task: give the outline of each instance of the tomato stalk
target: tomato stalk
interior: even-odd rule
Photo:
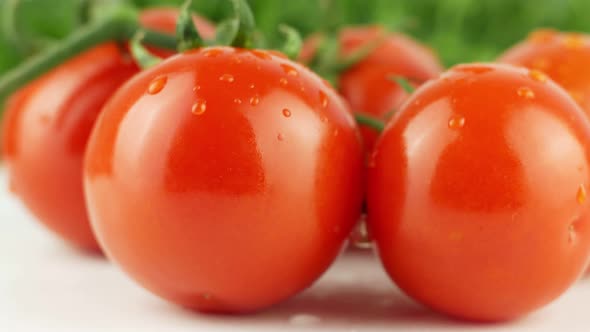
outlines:
[[[390,79],[394,82],[398,84],[407,94],[413,94],[415,91],[415,89],[407,78],[403,76],[391,76]]]
[[[130,50],[133,57],[142,69],[146,69],[154,66],[160,63],[163,59],[160,58],[150,53],[142,44],[142,40],[144,39],[145,35],[144,31],[140,31],[130,40]]]
[[[385,125],[383,121],[377,118],[368,115],[363,113],[355,113],[354,115],[356,120],[359,125],[364,125],[371,128],[379,133],[383,131]]]
[[[198,32],[191,18],[190,9],[191,0],[187,0],[183,6],[181,12],[177,25],[176,31],[179,42],[178,51],[184,51],[201,47],[205,45],[213,46],[220,45],[242,48],[253,48],[260,47],[261,41],[260,35],[257,31],[254,17],[248,3],[244,0],[231,0],[234,12],[234,16],[220,23],[217,27],[216,36],[214,40],[210,42],[203,41]],[[285,25],[280,25],[278,30],[285,35],[285,42],[280,50],[291,59],[296,59],[300,52],[303,43],[300,34],[294,29]]]
[[[204,42],[199,33],[193,21],[192,16],[190,9],[191,4],[193,0],[187,0],[182,7],[180,13],[177,23],[176,28],[176,32],[178,40],[178,44],[177,49],[181,52],[192,49],[198,48],[203,46]]]
[[[20,87],[44,74],[53,68],[82,52],[107,41],[125,41],[131,39],[140,27],[136,11],[129,9],[115,12],[107,18],[102,19],[83,27],[63,41],[56,44],[28,60],[18,67],[6,73],[0,80],[0,101],[14,92]],[[144,29],[145,34],[142,42],[150,45],[166,49],[176,49],[177,41],[175,37]]]

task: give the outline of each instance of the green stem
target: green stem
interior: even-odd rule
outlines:
[[[299,35],[298,31],[291,27],[286,25],[279,25],[279,31],[285,35],[285,41],[281,50],[288,57],[292,60],[296,60],[300,53],[302,48],[303,42],[300,35]]]
[[[239,22],[239,26],[236,37],[233,41],[231,46],[245,48],[251,48],[255,46],[254,37],[256,26],[254,17],[250,7],[246,0],[231,0],[234,12]]]
[[[63,41],[58,43],[39,54],[31,58],[16,68],[2,76],[0,80],[0,101],[4,99],[25,84],[35,79],[74,56],[97,45],[111,40],[118,41],[129,40],[140,27],[136,14],[129,11],[123,11],[106,19],[98,21],[83,27]],[[145,31],[144,43],[163,48],[176,49],[176,38],[151,31]]]
[[[133,57],[142,69],[146,69],[154,66],[160,63],[162,59],[153,55],[142,45],[142,41],[145,35],[144,31],[140,31],[130,40],[130,50]]]
[[[395,82],[408,94],[412,94],[415,90],[415,89],[407,78],[402,76],[395,76],[395,75],[390,77],[391,80]]]
[[[358,124],[367,126],[373,129],[378,132],[382,132],[385,126],[384,122],[381,120],[362,113],[355,113],[354,115],[356,120]]]
[[[176,30],[176,34],[179,39],[178,46],[178,51],[183,52],[189,50],[198,48],[203,46],[204,43],[193,21],[191,12],[190,7],[192,3],[192,0],[187,0],[181,8],[179,17],[177,21]]]

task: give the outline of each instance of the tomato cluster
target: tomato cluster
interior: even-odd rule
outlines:
[[[337,90],[307,67],[275,51],[237,46],[200,47],[175,54],[151,47],[153,53],[170,58],[142,71],[124,48],[112,43],[98,46],[66,62],[14,94],[7,105],[3,143],[12,188],[39,220],[69,242],[87,250],[102,250],[140,284],[160,296],[185,307],[210,312],[253,312],[280,302],[308,287],[330,266],[346,242],[366,203],[367,223],[382,263],[395,283],[411,297],[429,307],[455,317],[489,321],[513,319],[549,303],[565,291],[584,270],[590,255],[590,120],[589,38],[543,30],[502,57],[499,61],[528,67],[484,63],[459,65],[445,72],[433,52],[406,36],[371,27],[342,30],[338,39],[339,59],[365,47],[367,54],[337,72]],[[143,25],[168,32],[175,29],[177,10],[144,11]],[[308,61],[321,51],[322,36],[309,39],[300,60]],[[216,31],[211,24],[198,17],[194,20],[204,38],[212,38]],[[355,123],[355,117],[387,122],[383,131]],[[391,76],[403,76],[418,89],[409,95]]]

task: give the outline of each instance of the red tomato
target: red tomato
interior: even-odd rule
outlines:
[[[581,109],[567,93],[541,73],[504,65],[473,64],[456,67],[438,79],[421,87],[407,102],[400,112],[388,125],[376,145],[369,169],[368,198],[369,224],[385,268],[399,287],[416,300],[432,308],[454,316],[476,320],[501,320],[514,318],[541,307],[557,297],[576,280],[588,260],[590,245],[590,207],[587,192],[590,185],[590,126]]]
[[[90,250],[98,250],[98,245],[89,226],[82,188],[82,162],[87,140],[96,118],[104,103],[119,86],[140,70],[116,44],[108,43],[83,53],[63,64],[21,90],[7,104],[2,141],[12,189],[40,221],[63,238],[79,247]],[[169,29],[174,17],[166,8],[158,21],[158,10],[149,10],[142,19],[149,27]],[[202,23],[208,29],[208,24]]]
[[[582,107],[588,116],[590,113],[590,36],[573,33],[562,33],[551,30],[543,29],[531,33],[528,39],[516,45],[500,57],[499,61],[542,71],[546,73],[557,83],[566,89],[569,93]]]
[[[257,310],[278,302],[309,286],[334,260],[360,213],[362,197],[362,147],[354,119],[338,95],[317,76],[302,66],[268,52],[218,47],[184,53],[138,75],[121,88],[106,106],[89,143],[85,167],[85,188],[93,226],[106,253],[138,282],[160,296],[184,306],[204,311],[245,312]]]
[[[392,111],[398,109],[407,96],[403,89],[396,83],[391,80],[391,76],[404,76],[416,85],[437,77],[444,69],[432,51],[409,37],[400,33],[389,33],[379,27],[356,27],[343,29],[340,34],[340,42],[343,55],[348,55],[363,46],[383,37],[383,42],[366,58],[342,73],[339,79],[339,91],[349,103],[353,111],[363,113],[382,118]],[[308,60],[312,57],[320,43],[321,37],[314,35],[307,40],[301,55],[302,60]],[[361,130],[367,151],[371,150],[378,135],[375,130],[361,125]]]

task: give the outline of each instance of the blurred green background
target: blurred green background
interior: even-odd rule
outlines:
[[[366,0],[250,0],[260,29],[268,35],[271,43],[278,43],[277,24],[286,23],[298,29],[305,35],[320,29],[328,29],[348,24],[379,23],[393,30],[403,31],[432,46],[439,54],[446,65],[463,62],[492,59],[503,50],[527,35],[530,30],[539,27],[553,27],[566,30],[590,31],[590,0]],[[85,21],[84,8],[88,3],[129,2],[138,7],[181,4],[182,0],[0,0],[0,74],[14,66],[27,57],[66,35]],[[227,0],[193,0],[193,8],[216,22],[226,16],[230,8]],[[15,4],[19,5],[15,11],[9,9]]]

